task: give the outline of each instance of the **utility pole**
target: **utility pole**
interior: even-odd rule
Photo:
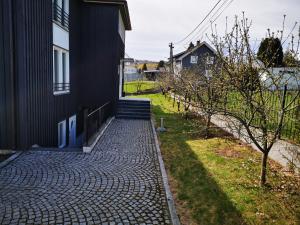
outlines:
[[[171,69],[171,73],[174,74],[174,70],[173,57],[173,52],[174,46],[172,42],[169,44],[170,50],[170,57]]]

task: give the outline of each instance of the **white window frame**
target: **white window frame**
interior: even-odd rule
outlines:
[[[198,56],[191,56],[191,58],[190,63],[193,64],[197,64],[198,62]]]
[[[212,78],[212,70],[210,69],[206,69],[205,72],[205,74],[208,79]]]
[[[66,120],[59,122],[58,125],[58,148],[62,148],[66,147]]]
[[[69,51],[56,46],[53,46],[53,91],[54,95],[61,95],[70,93],[70,87],[66,88],[65,86],[63,90],[56,91],[54,85],[56,84],[60,84],[64,85],[65,84],[69,84],[70,86],[70,74],[69,55]],[[55,57],[54,52],[57,51],[58,51],[58,76],[57,75],[56,73],[57,69],[55,66]],[[64,65],[63,63],[63,54],[66,54],[65,63]],[[58,81],[57,78],[57,76],[58,77]]]
[[[208,64],[206,65],[213,65],[214,64],[214,60],[215,60],[213,56],[208,56],[207,59],[206,63]]]

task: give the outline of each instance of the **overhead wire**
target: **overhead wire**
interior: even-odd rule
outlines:
[[[210,18],[210,20],[200,28],[198,32],[192,37],[188,43],[194,40],[200,35],[201,31],[205,28],[207,24],[211,24],[212,19],[216,16],[219,11],[223,8],[225,4],[229,2],[231,0],[225,0],[220,6],[213,14]]]
[[[200,33],[202,33],[202,35],[201,40],[203,36],[203,34],[211,25],[213,23],[221,16],[228,7],[232,4],[234,0],[225,0],[221,5],[213,14],[210,18],[210,21],[209,21],[202,27],[200,29],[189,41],[185,43],[180,45],[181,47],[186,49],[187,47],[190,43],[192,41],[199,38],[200,37]],[[223,8],[223,9],[218,15],[217,13]],[[186,37],[185,41],[187,39]],[[199,25],[198,28],[200,27]],[[216,8],[215,6],[214,8]],[[177,46],[176,48],[178,48]],[[206,25],[208,26],[205,26]]]
[[[218,0],[218,1],[214,6],[204,18],[189,34],[182,39],[174,43],[176,45],[183,42],[195,32],[205,21],[213,11],[219,4],[222,0]]]

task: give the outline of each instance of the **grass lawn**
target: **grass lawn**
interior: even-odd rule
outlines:
[[[281,167],[274,162],[269,161],[268,182],[268,187],[263,189],[259,187],[260,161],[260,154],[218,129],[213,130],[210,139],[203,139],[204,134],[201,120],[197,118],[185,120],[179,112],[172,105],[172,101],[159,94],[138,96],[152,99],[153,113],[157,122],[161,117],[165,118],[165,125],[168,131],[159,135],[163,157],[167,170],[172,191],[175,198],[177,211],[183,225],[202,224],[206,225],[213,224],[227,225],[240,224],[300,224],[300,198],[299,181],[287,174],[281,173]]]
[[[156,82],[152,81],[136,81],[132,82],[126,82],[124,86],[124,90],[126,94],[133,94],[137,93],[137,88],[139,83],[141,86],[140,91],[146,91],[156,89],[158,88],[158,84]]]
[[[300,107],[296,107],[300,104],[300,96],[293,104],[292,104],[290,108],[294,108],[286,113],[284,125],[282,129],[282,133],[281,137],[292,142],[300,144]],[[276,128],[279,121],[279,115],[281,104],[280,106],[281,101],[278,95],[280,93],[271,91],[269,92],[265,92],[264,99],[266,102],[265,108],[268,113],[268,127],[272,130]],[[228,106],[231,111],[235,111],[236,113],[248,111],[249,112],[248,116],[250,119],[251,115],[249,108],[245,107],[245,103],[245,99],[240,96],[240,94],[232,92],[228,96]],[[291,91],[287,92],[286,101],[286,105],[290,104],[296,93]],[[259,125],[260,123],[259,117],[256,116],[253,121],[253,125]]]

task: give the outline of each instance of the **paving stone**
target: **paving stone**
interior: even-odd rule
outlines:
[[[0,170],[0,224],[6,224],[163,224],[170,224],[170,219],[166,202],[156,149],[150,121],[138,120],[114,120],[99,141],[91,154],[68,152],[29,152],[24,153],[5,167]]]

